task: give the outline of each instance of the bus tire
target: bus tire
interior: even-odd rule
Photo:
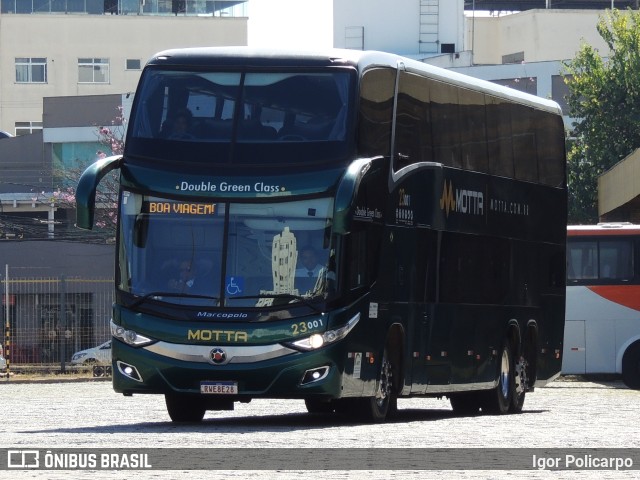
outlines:
[[[500,357],[498,359],[498,382],[497,386],[486,393],[482,408],[484,413],[495,414],[499,415],[508,413],[510,409],[515,388],[514,373],[514,363],[511,348],[508,340],[505,340],[502,348]]]
[[[509,410],[510,413],[521,413],[523,408],[526,392],[520,389],[520,387],[516,386],[512,395],[512,398]]]
[[[513,373],[514,380],[513,381],[513,389],[511,401],[509,409],[510,413],[521,413],[523,408],[526,392],[528,380],[527,375],[527,363],[524,357],[521,356],[518,362],[513,364],[514,368]]]
[[[632,389],[640,389],[640,342],[636,342],[627,348],[623,356],[622,363],[622,378],[625,385]]]
[[[360,415],[363,420],[373,423],[379,423],[384,421],[392,408],[396,404],[394,399],[393,376],[392,372],[393,368],[387,346],[385,347],[380,365],[379,377],[376,386],[375,396],[360,399]]]
[[[173,422],[184,422],[195,423],[203,421],[206,409],[204,400],[195,395],[173,394],[165,394],[165,401],[168,413]]]

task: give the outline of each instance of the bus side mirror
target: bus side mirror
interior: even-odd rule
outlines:
[[[76,226],[83,229],[91,230],[94,224],[96,191],[98,185],[104,176],[111,171],[119,168],[123,157],[119,155],[105,158],[97,161],[85,169],[79,180],[76,192]]]

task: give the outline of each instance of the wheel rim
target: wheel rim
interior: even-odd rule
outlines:
[[[501,366],[500,377],[500,391],[504,399],[508,398],[509,392],[509,354],[506,348],[502,352]]]
[[[392,384],[391,379],[392,375],[391,368],[391,364],[388,360],[387,356],[385,351],[382,361],[380,379],[376,393],[376,403],[381,408],[391,395]]]

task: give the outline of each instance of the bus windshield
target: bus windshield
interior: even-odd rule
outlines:
[[[130,139],[162,139],[172,142],[217,142],[260,143],[341,141],[345,140],[349,92],[349,74],[345,72],[247,72],[213,72],[149,69],[143,74],[134,112]]]
[[[120,289],[137,296],[140,301],[149,300],[202,307],[268,307],[327,300],[335,290],[335,267],[334,252],[329,243],[332,221],[333,200],[329,198],[267,204],[207,203],[171,200],[124,191],[121,200],[121,226],[118,269]]]

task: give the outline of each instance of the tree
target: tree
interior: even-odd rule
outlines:
[[[72,226],[76,235],[66,234],[65,238],[81,237],[85,241],[91,238],[97,241],[112,240],[115,236],[117,221],[117,201],[119,190],[118,174],[113,171],[102,180],[96,195],[96,231],[93,235],[87,236],[87,232],[77,231],[76,227]],[[77,183],[86,165],[70,168],[59,168],[55,173],[57,186],[52,193],[43,191],[32,198],[34,202],[49,205],[59,210],[75,211],[75,191]],[[122,154],[124,150],[124,136],[126,129],[126,120],[123,115],[123,107],[119,106],[117,115],[112,122],[111,126],[97,126],[97,134],[98,142],[104,146],[104,150],[98,150],[95,156],[96,160],[112,155]],[[58,233],[55,237],[61,237]]]
[[[597,177],[613,166],[640,146],[640,12],[631,10],[619,11],[614,9],[601,16],[597,25],[598,32],[606,43],[609,50],[608,55],[602,55],[592,46],[583,44],[573,60],[565,62],[565,81],[569,89],[568,102],[570,116],[579,119],[574,130],[575,141],[568,147],[569,223],[592,223],[597,221]]]

